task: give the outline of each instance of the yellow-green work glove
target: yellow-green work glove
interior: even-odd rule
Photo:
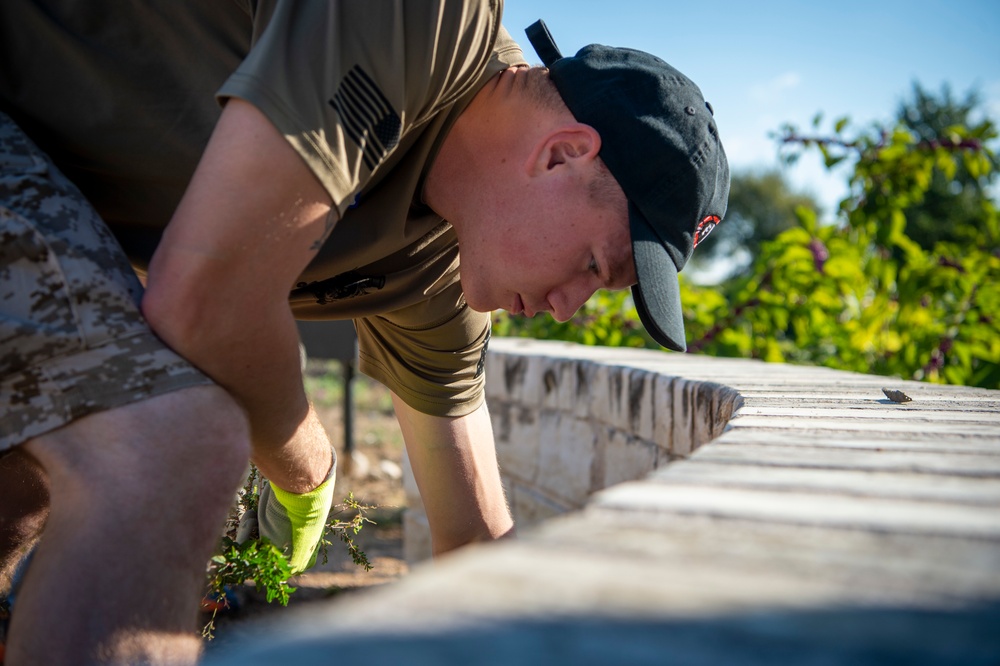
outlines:
[[[283,490],[269,481],[261,486],[258,514],[260,536],[267,538],[278,547],[284,549],[288,558],[292,574],[301,573],[314,565],[333,500],[335,480],[336,461],[335,457],[329,476],[319,487],[304,494],[296,494]]]

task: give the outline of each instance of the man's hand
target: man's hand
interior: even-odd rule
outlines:
[[[261,486],[258,507],[258,522],[260,535],[286,551],[293,575],[314,566],[321,541],[324,535],[327,519],[332,506],[335,482],[336,458],[334,453],[334,461],[327,479],[314,490],[301,494],[292,493],[281,489],[269,481]]]

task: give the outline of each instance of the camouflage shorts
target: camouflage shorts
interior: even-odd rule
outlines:
[[[142,288],[116,240],[80,192],[5,114],[0,113],[0,452],[84,416],[190,386],[209,383],[207,377],[166,347],[151,331],[138,310]]]

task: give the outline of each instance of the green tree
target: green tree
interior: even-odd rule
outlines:
[[[853,163],[849,196],[841,202],[842,224],[821,226],[812,212],[800,208],[798,225],[765,246],[750,275],[723,286],[724,298],[709,300],[695,288],[687,287],[690,350],[804,363],[939,382],[1000,388],[1000,287],[1000,221],[994,201],[985,198],[976,216],[961,230],[965,243],[938,242],[926,251],[907,234],[906,210],[923,202],[937,171],[950,181],[962,166],[973,179],[991,179],[997,160],[988,145],[997,135],[990,122],[971,127],[950,126],[946,134],[923,140],[903,126],[850,131],[847,119],[840,119],[828,136],[809,136],[788,125],[779,137],[793,158],[805,150],[819,150],[829,168],[847,159]]]
[[[736,171],[732,175],[729,203],[725,219],[699,247],[692,256],[688,270],[703,274],[721,262],[730,266],[723,279],[750,269],[753,257],[760,253],[763,243],[773,240],[782,232],[798,225],[796,210],[802,206],[819,214],[820,207],[815,198],[808,194],[794,191],[779,169]]]
[[[983,206],[989,198],[989,189],[996,179],[997,165],[994,161],[992,170],[972,176],[964,164],[957,164],[954,174],[948,174],[936,168],[922,200],[905,207],[903,213],[907,219],[907,234],[925,250],[931,250],[937,242],[967,243],[975,237],[975,228],[981,218]],[[914,81],[910,97],[900,104],[896,113],[897,122],[912,133],[918,141],[931,142],[948,135],[953,127],[970,127],[973,134],[985,135],[995,131],[993,121],[982,112],[982,100],[976,91],[969,91],[960,99],[954,97],[949,86],[945,83],[938,94],[930,93]]]

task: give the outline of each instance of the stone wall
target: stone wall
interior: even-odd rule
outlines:
[[[213,664],[350,662],[496,666],[717,664],[780,665],[999,664],[1000,656],[1000,391],[929,384],[825,369],[639,350],[600,349],[538,341],[496,340],[491,346],[487,386],[508,493],[520,520],[518,538],[474,545],[414,566],[408,575],[391,584],[277,614],[206,661]],[[423,539],[418,510],[407,517],[407,539]],[[913,400],[896,403],[882,389],[901,391]]]
[[[618,483],[639,479],[671,461],[682,458],[722,433],[732,414],[742,402],[738,391],[718,383],[679,376],[686,364],[684,355],[550,343],[540,348],[538,341],[503,339],[493,341],[486,365],[487,398],[497,445],[497,455],[508,500],[519,530],[583,506],[593,493]],[[431,557],[428,527],[415,483],[407,468],[406,479],[408,511],[404,522],[407,559],[411,564]],[[675,375],[665,374],[671,361],[676,362]],[[658,357],[668,365],[658,367],[648,361]]]

